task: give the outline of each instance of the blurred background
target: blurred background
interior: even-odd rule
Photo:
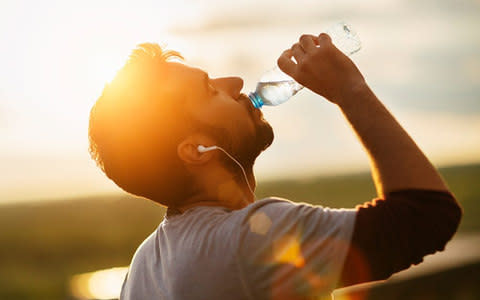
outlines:
[[[458,234],[463,239],[457,257],[470,257],[461,264],[466,266],[479,257],[480,203],[480,104],[480,2],[476,0],[398,0],[252,1],[200,1],[188,0],[166,1],[39,1],[1,0],[0,5],[0,226],[0,299],[111,299],[126,270],[113,269],[115,280],[96,270],[127,266],[137,246],[162,221],[164,209],[150,202],[127,195],[106,178],[89,158],[87,133],[89,110],[107,82],[123,64],[133,48],[141,42],[156,42],[183,53],[187,63],[207,70],[211,77],[237,75],[245,79],[245,93],[253,90],[260,75],[274,66],[278,56],[304,33],[317,34],[338,21],[347,21],[358,33],[364,47],[352,57],[372,88],[443,174],[466,211]],[[353,207],[376,196],[368,172],[368,158],[337,108],[324,99],[305,89],[284,105],[263,109],[265,117],[273,126],[276,138],[272,146],[257,159],[256,170],[259,186],[257,196],[275,195],[331,207]],[[88,289],[90,283],[101,281],[100,277],[112,283],[113,295],[95,293]],[[462,295],[473,295],[467,286]]]

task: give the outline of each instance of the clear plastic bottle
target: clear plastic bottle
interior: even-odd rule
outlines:
[[[257,84],[255,92],[250,93],[249,97],[255,108],[260,108],[264,105],[275,106],[285,102],[304,87],[289,76],[283,72],[277,67],[276,67],[271,70],[264,73]],[[357,52],[361,49],[361,43],[356,33],[351,26],[344,22],[339,22],[327,29],[326,32],[331,38],[334,45],[346,55],[351,55]]]

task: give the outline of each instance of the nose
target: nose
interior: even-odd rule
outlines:
[[[230,95],[234,98],[237,99],[239,96],[244,84],[243,80],[239,77],[223,77],[219,78],[213,79],[213,82],[217,89],[218,89],[222,90]]]

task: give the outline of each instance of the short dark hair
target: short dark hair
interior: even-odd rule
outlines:
[[[107,176],[125,191],[138,196],[147,198],[166,206],[173,206],[179,204],[193,193],[193,179],[177,155],[176,148],[181,139],[187,135],[184,125],[188,121],[180,98],[165,87],[170,79],[164,68],[170,59],[184,59],[178,52],[164,49],[157,44],[145,43],[139,45],[132,52],[124,67],[118,71],[115,77],[105,88],[91,110],[89,124],[89,151],[92,158]]]

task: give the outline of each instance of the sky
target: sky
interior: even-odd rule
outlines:
[[[261,74],[274,66],[279,54],[297,41],[302,33],[318,34],[330,25],[342,20],[350,23],[360,36],[363,48],[351,57],[373,90],[420,146],[435,165],[440,166],[480,162],[480,2],[476,0],[398,0],[252,1],[197,1],[193,0],[169,1],[38,1],[2,0],[0,8],[0,203],[58,199],[116,192],[121,191],[102,174],[89,157],[87,135],[89,110],[108,81],[122,65],[133,48],[141,42],[156,42],[182,52],[186,63],[207,70],[211,77],[234,75],[241,76],[245,82],[244,93],[252,90]],[[257,159],[255,169],[258,181],[364,171],[369,169],[368,158],[338,109],[323,98],[304,89],[287,103],[263,109],[265,117],[273,126],[276,137],[273,145]]]

